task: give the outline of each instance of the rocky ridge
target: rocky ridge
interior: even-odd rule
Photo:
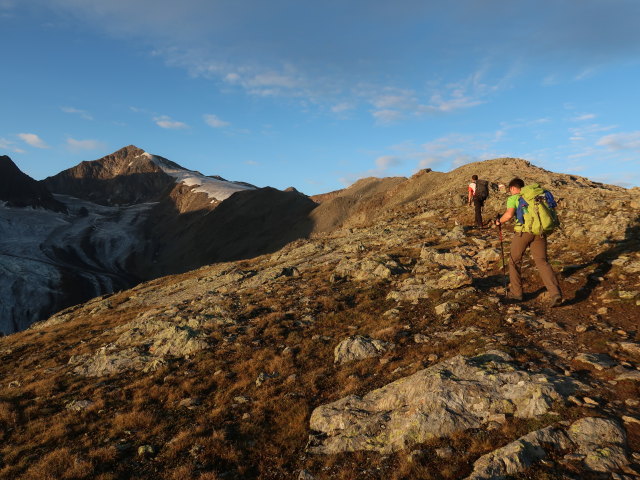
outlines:
[[[640,271],[639,218],[617,211],[638,201],[638,192],[569,179],[553,190],[565,205],[561,211],[564,227],[550,239],[550,254],[565,295],[564,306],[548,310],[540,300],[540,284],[531,265],[525,265],[527,297],[521,305],[501,306],[502,280],[497,231],[471,229],[472,212],[458,200],[465,194],[449,184],[450,196],[412,198],[435,171],[393,184],[398,197],[362,196],[331,231],[312,233],[309,240],[295,240],[277,251],[254,258],[208,266],[176,276],[157,279],[116,294],[67,309],[31,329],[0,340],[0,420],[2,435],[0,478],[12,478],[48,469],[59,476],[115,478],[126,474],[144,478],[496,478],[519,475],[530,478],[635,478],[640,470],[639,334]],[[507,162],[501,159],[464,167],[455,184],[462,183],[467,173]],[[532,177],[539,173],[517,162],[515,167]],[[492,200],[502,211],[504,199],[494,193]],[[584,235],[585,217],[596,226]],[[36,449],[43,453],[38,460],[28,454]],[[569,206],[581,199],[580,211]]]

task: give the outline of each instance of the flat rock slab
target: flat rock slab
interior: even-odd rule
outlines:
[[[532,374],[515,364],[509,355],[500,351],[492,350],[474,357],[457,356],[375,390],[362,397],[351,395],[329,404],[316,408],[311,415],[310,426],[312,432],[308,448],[310,452],[330,454],[349,451],[369,450],[387,453],[471,428],[478,428],[495,415],[502,414],[525,418],[535,417],[549,411],[553,402],[571,394],[584,386],[570,378],[545,374]]]
[[[168,315],[159,315],[140,318],[114,329],[120,335],[115,342],[101,347],[92,355],[74,355],[69,359],[68,364],[73,367],[74,373],[84,376],[97,377],[117,374],[128,371],[154,371],[166,363],[165,357],[182,358],[209,347],[205,333],[193,328],[183,321],[175,320]]]

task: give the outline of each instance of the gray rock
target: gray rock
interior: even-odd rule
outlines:
[[[640,382],[640,371],[636,370],[628,370],[616,376],[615,380],[618,381],[635,381]]]
[[[346,338],[337,345],[334,351],[334,363],[342,364],[346,362],[368,358],[377,356],[390,349],[393,348],[393,344],[385,341],[370,338],[359,335]]]
[[[68,363],[76,374],[94,377],[116,374],[132,370],[155,371],[166,363],[165,357],[173,357],[182,358],[201,350],[209,347],[204,333],[193,328],[183,321],[177,321],[166,315],[145,315],[113,330],[121,335],[112,343],[99,348],[93,355],[82,355],[72,356]]]
[[[65,408],[72,411],[79,412],[83,411],[90,407],[95,402],[93,402],[89,400],[74,400],[66,404]]]
[[[436,279],[429,279],[425,281],[425,285],[432,288],[450,290],[460,288],[472,284],[472,277],[464,270],[453,270],[445,273]]]
[[[149,457],[155,455],[155,450],[153,446],[149,445],[143,445],[138,448],[137,452],[138,456],[147,457]]]
[[[588,469],[599,472],[609,472],[613,470],[618,470],[629,463],[626,453],[626,434],[619,424],[613,420],[593,417],[587,417],[574,422],[568,430],[568,435],[577,446],[576,453],[585,455],[584,464]]]
[[[438,315],[442,316],[450,313],[458,309],[460,305],[454,302],[446,302],[444,303],[439,305],[435,307],[435,313]]]
[[[609,355],[605,354],[580,353],[573,360],[577,362],[583,363],[592,366],[598,370],[602,370],[614,367],[618,364]]]
[[[553,402],[583,386],[571,378],[550,376],[546,374],[532,374],[512,363],[509,355],[499,351],[489,351],[484,354],[469,358],[460,355],[384,386],[361,397],[351,395],[329,404],[320,406],[313,411],[310,421],[311,430],[319,433],[309,445],[310,452],[331,454],[345,451],[372,450],[388,453],[436,438],[483,425],[491,415],[501,413],[527,418],[547,413]]]
[[[494,248],[487,248],[480,251],[474,258],[478,265],[482,266],[485,269],[490,266],[501,260],[501,254],[499,250]]]
[[[625,453],[626,439],[624,431],[615,421],[601,418],[587,417],[574,422],[566,431],[557,425],[532,432],[507,445],[481,457],[474,464],[474,470],[467,480],[484,480],[505,478],[509,475],[514,475],[531,467],[541,460],[550,457],[553,450],[562,452],[571,451],[564,457],[566,461],[581,463],[584,468],[594,471],[610,473],[623,468],[630,463]]]
[[[543,446],[551,446],[555,449],[565,449],[571,446],[571,441],[565,432],[561,428],[547,427],[530,433],[507,445],[481,457],[474,464],[474,470],[467,480],[481,480],[498,479],[521,472],[547,456],[547,452]]]
[[[298,475],[298,480],[315,480],[315,478],[311,473],[306,470],[302,469],[304,470],[301,470],[299,476]]]
[[[619,342],[617,345],[620,350],[626,353],[635,357],[640,358],[640,344],[633,342]]]

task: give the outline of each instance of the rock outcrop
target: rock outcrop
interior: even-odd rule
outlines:
[[[349,451],[370,450],[388,453],[436,438],[448,436],[472,428],[477,428],[489,421],[492,415],[504,414],[522,418],[530,418],[549,412],[554,402],[574,392],[581,385],[574,380],[545,374],[533,374],[519,367],[506,352],[490,351],[474,357],[457,356],[394,382],[360,397],[352,395],[315,409],[311,415],[310,427],[313,432],[309,452],[329,454]]]

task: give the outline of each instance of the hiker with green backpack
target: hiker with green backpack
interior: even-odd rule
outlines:
[[[507,185],[511,195],[507,200],[507,208],[504,214],[496,220],[495,224],[499,226],[515,217],[514,236],[511,245],[509,266],[510,292],[507,296],[508,302],[517,302],[523,300],[523,293],[521,273],[522,258],[526,249],[530,248],[531,254],[543,282],[547,290],[546,299],[549,306],[554,307],[559,306],[562,302],[562,295],[557,278],[547,259],[547,236],[560,225],[555,211],[556,203],[551,193],[545,190],[535,183],[525,186],[524,181],[519,178],[515,178]]]

